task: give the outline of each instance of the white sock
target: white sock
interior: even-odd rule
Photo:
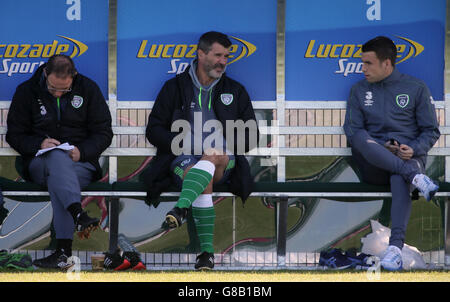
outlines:
[[[211,162],[206,160],[201,160],[195,164],[192,168],[194,168],[202,170],[207,172],[213,176],[214,176],[215,169],[215,165]]]
[[[193,207],[202,208],[206,208],[213,207],[212,194],[202,194],[197,197],[197,198],[192,204]]]

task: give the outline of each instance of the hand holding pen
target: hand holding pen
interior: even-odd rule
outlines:
[[[41,144],[41,149],[44,149],[53,147],[57,146],[61,144],[58,140],[52,138],[47,135],[46,134],[47,138],[44,139]]]

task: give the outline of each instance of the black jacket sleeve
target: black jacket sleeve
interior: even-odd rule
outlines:
[[[164,153],[171,153],[171,144],[173,139],[177,134],[170,131],[173,119],[174,119],[177,111],[179,111],[179,116],[181,119],[181,109],[175,109],[178,101],[179,93],[176,85],[173,85],[173,80],[165,83],[158,95],[155,101],[151,112],[149,116],[148,123],[146,129],[146,137],[150,143]]]
[[[80,151],[80,161],[88,161],[97,160],[101,154],[111,143],[113,135],[111,124],[111,115],[106,102],[98,86],[94,82],[90,81],[90,85],[88,85],[88,92],[89,102],[87,122],[88,137],[76,145]]]
[[[28,92],[30,88],[26,85],[23,84],[18,86],[12,99],[7,118],[7,127],[6,140],[10,146],[22,155],[27,157],[34,156],[39,149],[42,142],[46,137],[43,135],[39,135],[32,131],[32,109],[31,102],[33,99]]]
[[[245,127],[245,153],[257,147],[259,139],[259,131],[257,126],[257,122],[250,98],[245,88],[243,86],[240,91],[239,100],[239,113],[240,117],[243,121],[249,125],[249,127]]]

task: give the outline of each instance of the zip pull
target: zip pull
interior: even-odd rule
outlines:
[[[212,89],[210,89],[209,99],[209,103],[208,108],[210,112],[211,109],[211,101]]]
[[[60,99],[58,96],[57,101],[57,110],[58,108],[57,112],[57,116],[59,122],[61,117],[60,106]]]
[[[209,111],[211,110],[212,94],[212,89],[210,89],[209,92],[209,102],[208,107]],[[198,100],[200,108],[202,108],[201,97],[202,92],[202,88],[200,86],[200,91],[198,96]]]

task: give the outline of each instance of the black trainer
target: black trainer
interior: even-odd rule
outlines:
[[[50,255],[44,258],[34,260],[33,265],[37,267],[49,269],[57,269],[66,270],[73,266],[74,262],[70,261],[68,256],[64,254],[65,253],[61,250],[57,250]]]
[[[114,270],[116,271],[125,269],[129,268],[130,265],[128,261],[125,262],[124,259],[121,254],[119,249],[118,249],[113,253],[105,252],[104,267],[105,269]]]
[[[82,239],[87,239],[90,237],[90,233],[97,229],[99,225],[99,219],[94,217],[94,218],[89,217],[85,211],[82,211],[78,216],[76,220],[75,226],[78,233],[78,236]]]
[[[132,251],[128,251],[123,253],[123,258],[127,260],[130,264],[131,269],[134,270],[144,270],[146,269],[145,265],[142,261],[140,257],[140,253]]]
[[[353,262],[352,266],[350,267],[354,268],[367,269],[371,267],[371,262],[373,261],[369,261],[371,257],[373,257],[374,256],[368,254],[362,253],[357,254],[356,252],[352,251],[346,251],[344,254],[347,258],[348,259]]]
[[[330,267],[330,268],[339,270],[344,269],[351,268],[353,264],[353,261],[352,261],[346,257],[340,249],[333,249],[329,250],[320,252],[319,265],[321,266],[325,266]]]
[[[196,260],[195,269],[200,270],[210,270],[214,268],[214,254],[212,253],[204,252],[197,256]]]
[[[167,213],[165,221],[168,227],[172,229],[172,228],[176,228],[181,226],[183,222],[184,219],[186,218],[188,209],[184,208],[175,207]]]

